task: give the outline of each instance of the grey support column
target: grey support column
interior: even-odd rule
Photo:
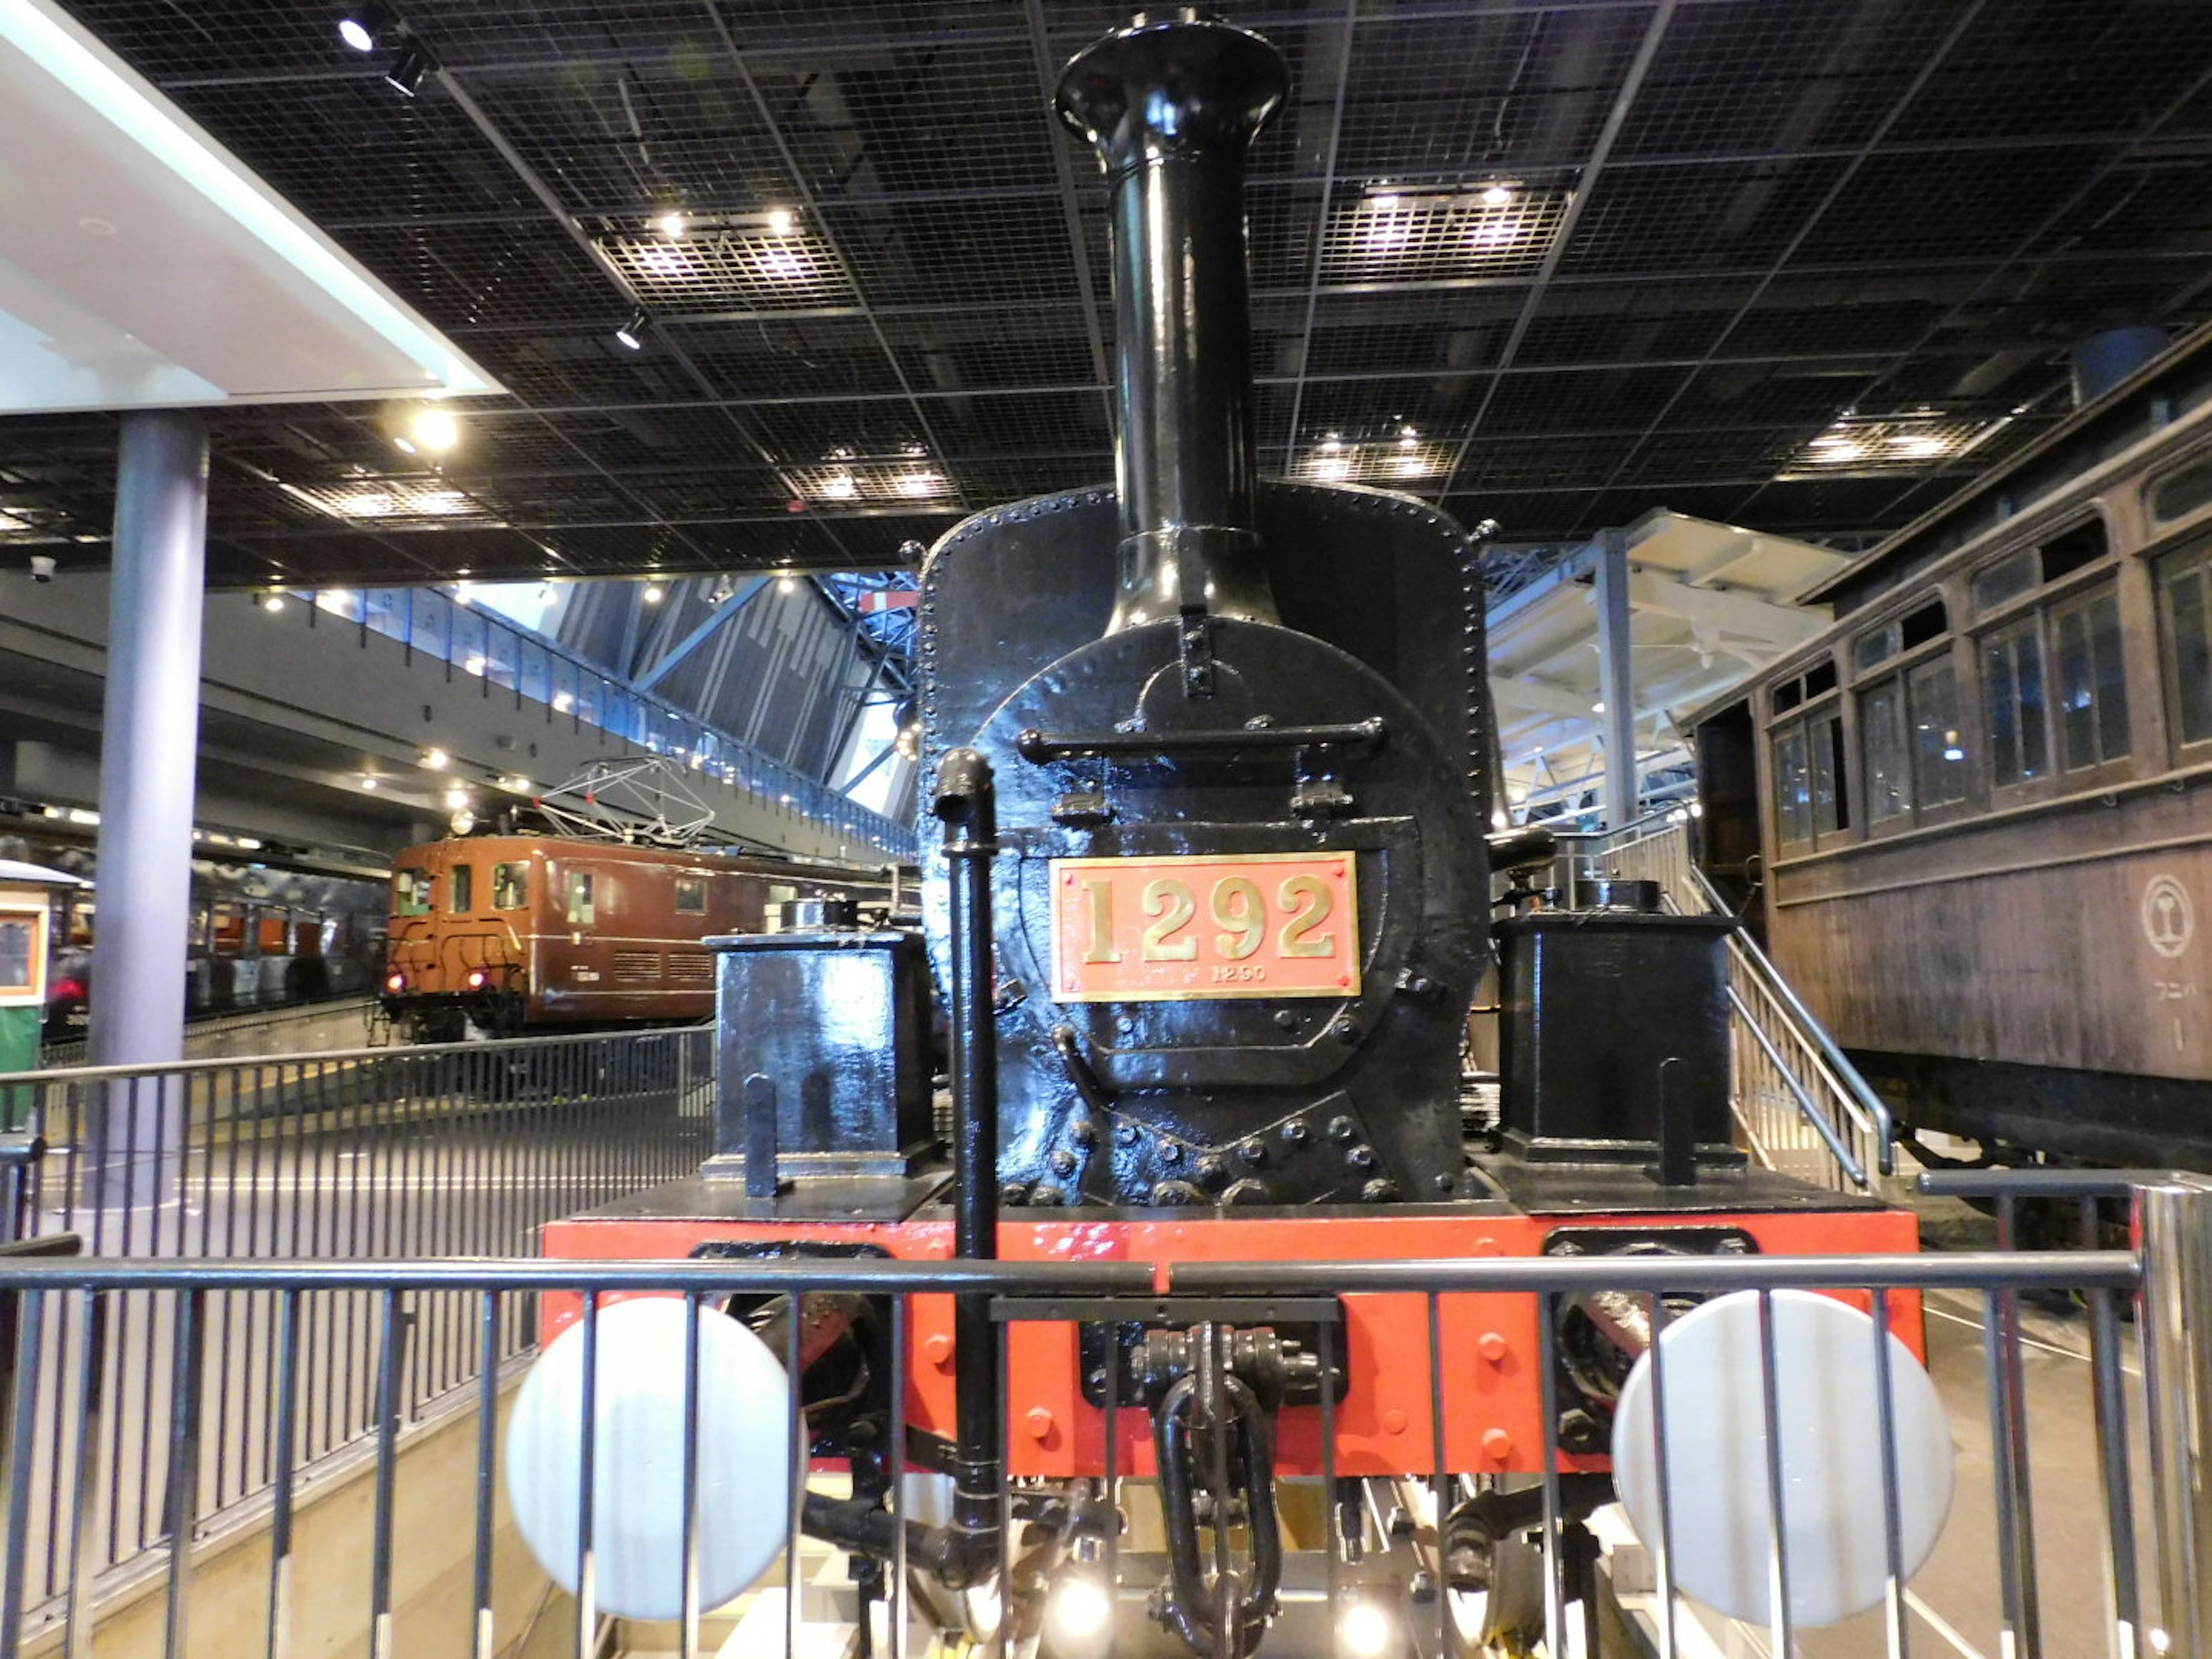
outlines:
[[[1619,828],[1633,821],[1637,815],[1638,780],[1635,752],[1635,689],[1632,672],[1630,577],[1625,538],[1619,530],[1608,530],[1601,538],[1595,572],[1595,597],[1598,615],[1601,700],[1604,709],[1601,728],[1604,758],[1604,817],[1606,828]]]
[[[121,427],[100,770],[97,910],[88,1057],[97,1066],[173,1060],[182,1054],[200,676],[208,471],[205,427],[198,416],[170,410],[125,414]],[[94,1131],[88,1197],[101,1204],[149,1204],[162,1197],[165,1165],[182,1147],[182,1103],[177,1090],[112,1088]]]

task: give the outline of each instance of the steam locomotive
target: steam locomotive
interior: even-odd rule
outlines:
[[[1477,553],[1459,526],[1416,499],[1371,489],[1260,480],[1255,470],[1242,192],[1247,149],[1288,90],[1284,61],[1261,36],[1184,13],[1134,21],[1074,58],[1058,84],[1058,113],[1094,146],[1110,184],[1119,435],[1116,485],[1038,497],[970,517],[933,548],[921,583],[919,707],[945,853],[923,859],[923,937],[851,926],[833,903],[783,933],[718,940],[721,1078],[717,1152],[696,1179],[548,1227],[545,1254],[570,1260],[806,1255],[1268,1261],[1397,1260],[1626,1251],[1820,1253],[1912,1250],[1911,1216],[1753,1168],[1730,1143],[1723,919],[1677,917],[1620,888],[1588,909],[1516,904],[1494,923],[1493,878],[1547,860],[1543,839],[1490,829],[1493,772]],[[1114,1474],[1154,1478],[1167,1550],[1153,1615],[1194,1653],[1253,1652],[1277,1613],[1282,1562],[1270,1535],[1277,1483],[1333,1473],[1352,1483],[1453,1473],[1488,1492],[1543,1466],[1548,1441],[1568,1471],[1601,1471],[1617,1368],[1600,1354],[1562,1378],[1540,1374],[1534,1298],[1465,1297],[1442,1326],[1436,1417],[1420,1297],[1348,1297],[1327,1366],[1310,1331],[1224,1324],[1166,1298],[1145,1322],[1025,1323],[1008,1332],[1004,1378],[985,1297],[923,1297],[908,1319],[906,1398],[888,1399],[890,1323],[850,1297],[810,1308],[802,1376],[813,1455],[851,1463],[852,1498],[807,1500],[803,1522],[883,1583],[894,1528],[882,1508],[893,1415],[915,1459],[951,1479],[950,1513],[906,1557],[914,1570],[955,1590],[988,1580],[1011,1490],[1036,1528],[1095,1529],[1111,1399],[1146,1413],[1151,1431],[1120,1435]],[[1461,1063],[1471,1003],[1494,951],[1502,985],[1504,1071],[1496,1120],[1468,1134]],[[950,1160],[935,1134],[924,1047],[932,973],[951,1008]],[[514,1467],[534,1467],[578,1419],[529,1400],[519,1410]],[[658,1387],[605,1336],[596,1351],[601,1395]],[[1249,1540],[1249,1565],[1209,1577],[1200,1535]],[[1490,1535],[1455,1512],[1455,1537]]]

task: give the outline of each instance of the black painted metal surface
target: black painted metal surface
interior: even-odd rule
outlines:
[[[913,1171],[933,1147],[928,1056],[928,984],[920,943],[909,933],[831,928],[803,932],[719,936],[703,941],[717,953],[718,1073],[715,1149],[701,1172],[709,1179],[746,1176],[749,1150],[773,1148],[782,1179],[837,1176],[896,1177]],[[775,1113],[774,1134],[748,1135],[749,1100]],[[748,1090],[746,1079],[766,1079],[766,1087]]]
[[[1096,141],[1114,184],[1122,488],[1042,497],[970,519],[938,544],[925,574],[921,610],[925,763],[970,746],[997,772],[1001,850],[992,883],[999,973],[1000,1179],[1008,1203],[1228,1206],[1437,1200],[1468,1190],[1456,1098],[1462,1025],[1486,943],[1487,708],[1477,586],[1465,534],[1432,508],[1376,490],[1252,483],[1240,183],[1244,147],[1283,89],[1280,60],[1255,35],[1185,19],[1132,27],[1079,56],[1062,81],[1062,109]],[[1050,975],[1054,858],[1351,854],[1358,901],[1359,984],[1342,996],[1057,1002]],[[945,867],[925,869],[924,911],[941,981],[957,951]]]
[[[1670,1110],[1686,1115],[1699,1165],[1742,1161],[1730,1144],[1729,1017],[1723,942],[1735,924],[1730,918],[1655,915],[1627,910],[1559,910],[1516,916],[1498,925],[1502,956],[1501,1118],[1506,1146],[1531,1160],[1650,1163],[1662,1150],[1663,1119]]]

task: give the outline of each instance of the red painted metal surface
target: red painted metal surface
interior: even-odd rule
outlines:
[[[1536,1255],[1559,1220],[1509,1214],[1431,1215],[1012,1221],[1001,1226],[1000,1251],[1008,1260],[1146,1261],[1161,1268],[1185,1261],[1401,1261]],[[1455,1472],[1497,1473],[1540,1468],[1542,1451],[1536,1300],[1531,1295],[1444,1295],[1439,1316],[1446,1462]],[[1433,1473],[1431,1354],[1425,1297],[1416,1293],[1346,1297],[1343,1341],[1351,1363],[1351,1390],[1337,1409],[1338,1473],[1349,1476]],[[1015,1475],[1063,1477],[1099,1473],[1104,1458],[1103,1412],[1082,1401],[1075,1325],[1022,1322],[1008,1328],[1008,1464]],[[684,1258],[708,1241],[811,1240],[872,1243],[896,1259],[944,1259],[952,1253],[950,1219],[921,1218],[901,1224],[800,1224],[690,1219],[581,1218],[550,1223],[544,1236],[547,1256],[581,1260]],[[1666,1218],[1625,1214],[1571,1218],[1571,1227],[1649,1226],[1662,1220],[1746,1231],[1769,1255],[1906,1254],[1918,1248],[1916,1219],[1904,1211],[1858,1210]],[[949,1436],[953,1425],[951,1301],[928,1295],[915,1298],[909,1320],[908,1420],[915,1427]],[[1285,1475],[1321,1474],[1318,1407],[1285,1410],[1279,1423],[1278,1469]],[[1152,1452],[1146,1413],[1127,1409],[1118,1439],[1122,1474],[1151,1474]],[[1924,1357],[1917,1297],[1892,1293],[1893,1329]],[[575,1297],[546,1297],[544,1317],[548,1339],[577,1316]],[[1564,1469],[1606,1468],[1604,1459],[1561,1459]],[[1838,1291],[1863,1309],[1864,1292]]]

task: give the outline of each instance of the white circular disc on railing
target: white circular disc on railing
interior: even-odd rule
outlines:
[[[592,1524],[596,1603],[602,1613],[641,1620],[681,1616],[685,1316],[683,1299],[650,1296],[605,1305],[597,1320]],[[759,1337],[730,1316],[703,1307],[699,1316],[696,1546],[699,1607],[712,1610],[747,1589],[783,1551],[788,1534],[788,1376]],[[512,1413],[506,1445],[508,1499],[523,1536],[547,1574],[573,1595],[578,1584],[585,1338],[579,1321],[550,1344],[526,1375]]]
[[[1881,1604],[1889,1574],[1873,1319],[1833,1297],[1783,1289],[1771,1293],[1788,1606],[1793,1626],[1824,1626]],[[1773,1525],[1763,1388],[1759,1293],[1747,1291],[1716,1298],[1674,1320],[1661,1334],[1671,1565],[1677,1588],[1730,1617],[1765,1626],[1769,1620]],[[1943,1406],[1931,1378],[1894,1333],[1886,1343],[1894,1431],[1899,1561],[1908,1580],[1931,1553],[1949,1510],[1954,1456]],[[1639,1538],[1651,1546],[1659,1538],[1659,1453],[1655,1441],[1650,1356],[1638,1358],[1618,1401],[1612,1445],[1616,1488]]]

